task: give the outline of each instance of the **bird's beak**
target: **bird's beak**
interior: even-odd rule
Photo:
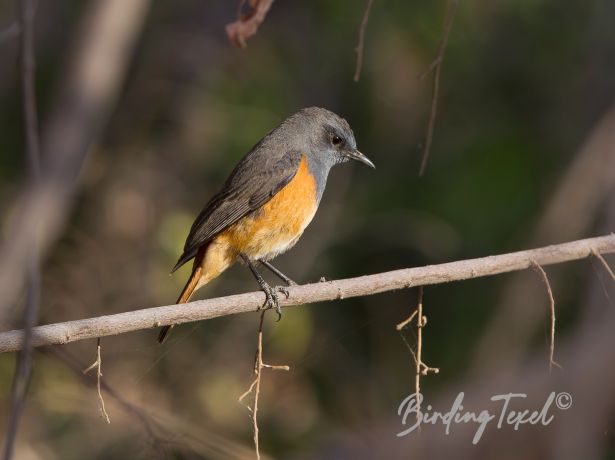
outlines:
[[[376,168],[372,161],[359,151],[355,149],[346,152],[346,156],[351,159],[356,160],[374,169],[376,169]]]

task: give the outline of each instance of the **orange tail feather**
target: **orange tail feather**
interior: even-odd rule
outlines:
[[[199,259],[198,264],[196,260],[190,277],[182,291],[176,303],[178,304],[185,303],[189,301],[197,286],[202,274],[202,267]],[[172,325],[164,326],[161,330],[158,337],[158,343],[162,344],[166,339],[170,331],[174,327],[173,323]]]

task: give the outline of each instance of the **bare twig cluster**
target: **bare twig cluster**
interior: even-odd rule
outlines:
[[[290,367],[286,365],[275,365],[265,364],[263,361],[263,326],[266,310],[261,312],[258,334],[258,342],[254,365],[254,370],[255,378],[247,391],[242,394],[238,399],[241,404],[247,396],[253,394],[253,401],[252,406],[245,404],[251,416],[253,427],[253,437],[257,460],[260,459],[259,434],[258,420],[257,418],[262,372],[263,369],[281,370],[289,371]]]
[[[417,307],[408,318],[396,325],[396,329],[405,343],[413,357],[415,364],[415,399],[417,407],[420,411],[421,400],[420,395],[420,382],[421,376],[425,376],[431,373],[439,374],[439,368],[431,367],[425,364],[422,358],[422,331],[427,323],[427,318],[423,313],[423,286],[418,287],[418,296]],[[417,338],[416,345],[416,353],[412,348],[403,333],[404,328],[405,330],[416,316],[416,334]],[[417,417],[419,417],[419,412],[417,409]]]

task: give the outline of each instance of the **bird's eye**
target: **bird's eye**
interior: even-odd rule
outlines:
[[[334,146],[338,146],[342,145],[344,141],[343,140],[342,138],[336,135],[333,135],[331,139],[331,141]]]

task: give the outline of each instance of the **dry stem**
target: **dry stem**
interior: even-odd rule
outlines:
[[[423,315],[423,287],[419,285],[418,292],[418,298],[417,307],[408,318],[396,325],[396,329],[400,334],[402,338],[408,347],[415,361],[415,398],[417,406],[417,420],[419,416],[421,402],[420,397],[420,381],[421,375],[426,375],[430,372],[439,373],[439,368],[427,366],[422,359],[422,329],[427,325],[427,317]],[[414,352],[403,334],[403,328],[404,330],[416,315],[417,319],[416,323],[417,331],[417,340],[416,353]]]
[[[439,47],[437,56],[428,69],[421,78],[423,78],[435,68],[434,85],[431,102],[430,115],[427,130],[425,145],[419,172],[419,177],[424,174],[431,148],[436,117],[441,75],[441,71],[444,55],[455,16],[458,4],[458,0],[450,0],[447,9],[447,15],[445,21],[443,36]]]
[[[105,403],[102,395],[101,388],[102,367],[101,350],[101,340],[99,337],[97,340],[97,356],[95,361],[87,368],[83,371],[83,375],[89,373],[91,370],[96,369],[97,385],[97,389],[98,397],[100,402],[101,416],[110,424],[110,419],[105,407]]]
[[[551,372],[554,365],[558,367],[562,367],[554,361],[554,351],[555,329],[555,303],[552,290],[546,273],[543,268],[539,264],[532,260],[532,267],[539,273],[544,284],[549,298],[550,308],[550,327],[549,350],[549,372]]]
[[[373,0],[368,0],[367,6],[366,6],[361,24],[359,31],[358,43],[355,50],[357,55],[355,71],[353,79],[356,83],[359,81],[362,68],[363,64],[364,48],[365,31],[369,20],[369,16],[373,2]]]
[[[610,275],[613,281],[615,281],[615,274],[604,258],[601,254],[594,250],[593,249],[592,254],[592,255],[596,257],[601,263],[605,269]]]
[[[257,459],[260,459],[259,430],[257,417],[262,371],[265,368],[276,370],[282,370],[289,371],[290,367],[286,365],[271,365],[263,363],[263,324],[266,310],[263,310],[260,317],[257,347],[254,366],[255,379],[247,390],[238,398],[238,402],[243,403],[243,401],[248,395],[253,394],[253,404],[251,408],[248,404],[244,404],[250,413],[253,426],[253,437],[256,455]]]

